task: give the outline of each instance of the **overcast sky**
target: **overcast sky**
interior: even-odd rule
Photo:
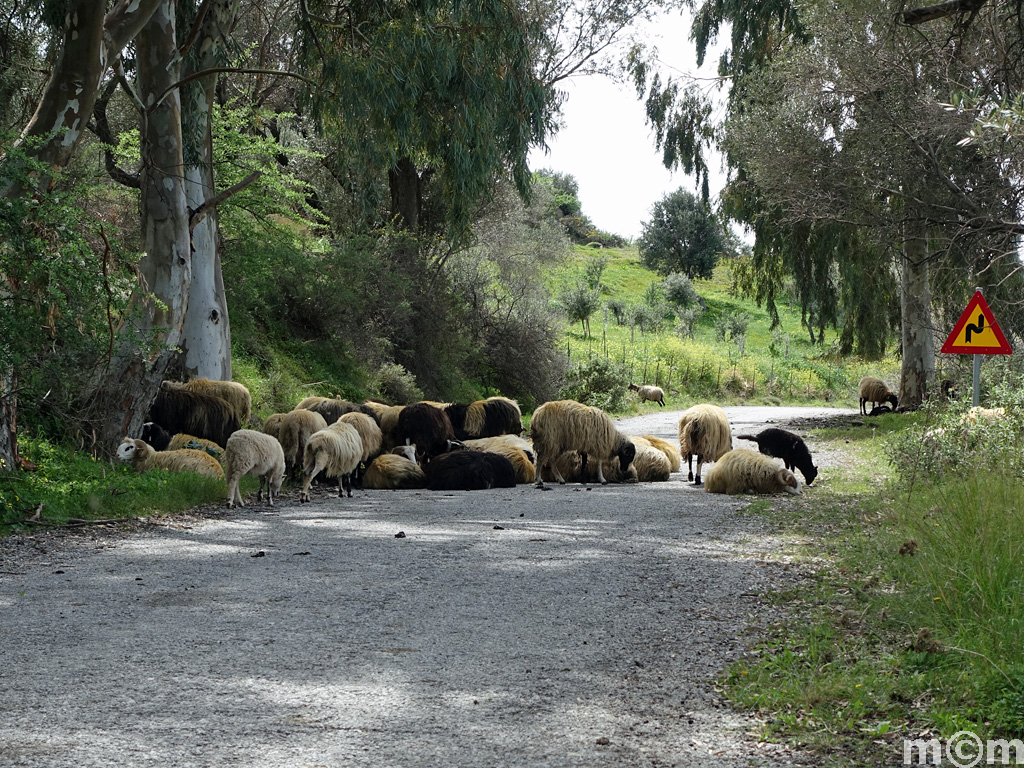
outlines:
[[[649,220],[652,205],[680,187],[697,193],[695,180],[679,171],[671,174],[661,162],[661,153],[655,149],[653,134],[645,121],[644,109],[631,86],[619,86],[606,78],[587,76],[560,83],[568,97],[564,109],[564,126],[549,143],[549,153],[534,149],[529,160],[531,170],[546,168],[571,175],[576,179],[582,210],[599,229],[631,238],[639,236],[644,221]],[[659,58],[664,64],[662,80],[667,75],[714,73],[718,55],[709,55],[701,72],[697,72],[693,45],[689,39],[689,25],[678,10],[662,17],[649,29],[648,42],[658,48]],[[716,159],[711,160],[711,195],[716,196],[724,180]]]

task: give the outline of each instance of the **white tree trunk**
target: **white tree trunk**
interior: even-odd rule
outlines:
[[[934,337],[930,314],[930,271],[927,261],[927,241],[914,223],[905,226],[905,237],[901,285],[902,361],[899,401],[902,406],[915,408],[921,405],[934,378],[935,364]]]
[[[181,340],[183,374],[186,379],[201,377],[222,380],[232,379],[230,325],[222,275],[217,211],[213,207],[196,223],[192,232],[193,268],[189,305]],[[183,135],[190,161],[186,171],[188,204],[193,211],[217,195],[216,182],[213,170],[212,113],[217,76],[209,75],[190,85],[184,97],[183,112]],[[196,43],[195,65],[199,71],[220,66],[227,36],[234,24],[240,0],[216,0],[208,11]]]
[[[128,321],[121,326],[117,353],[90,397],[89,412],[95,426],[94,439],[110,450],[125,434],[138,435],[176,345],[180,343],[191,280],[191,259],[183,167],[181,120],[179,92],[171,87],[180,80],[175,29],[175,0],[165,0],[137,38],[138,94],[148,109],[141,137],[142,151],[141,200],[143,237],[145,252],[140,268],[143,284],[134,298]]]

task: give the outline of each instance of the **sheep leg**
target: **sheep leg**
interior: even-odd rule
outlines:
[[[346,473],[339,478],[339,491],[338,496],[339,498],[344,497],[347,489],[347,496],[352,497],[351,487],[352,483],[351,477],[351,473]]]
[[[597,478],[600,484],[604,485],[608,482],[603,475],[602,466],[604,462],[596,461]],[[584,460],[584,470],[585,468],[587,459],[586,454],[583,454]]]
[[[263,497],[263,492],[265,483],[266,483],[269,496],[269,483],[265,476],[259,476],[259,485],[256,497],[257,502],[261,502]]]
[[[230,477],[228,484],[228,500],[227,505],[229,509],[235,506],[244,507],[243,501],[239,489],[239,477]]]
[[[697,464],[696,475],[694,483],[694,486],[702,486],[701,473],[702,465],[704,462],[703,455],[697,455]]]
[[[694,480],[693,467],[693,454],[687,453],[688,471],[688,480],[692,482]],[[698,467],[698,478],[699,476],[699,465]]]
[[[304,474],[303,481],[303,487],[300,496],[300,503],[311,501],[309,491],[312,482],[322,469],[317,462],[309,473]]]

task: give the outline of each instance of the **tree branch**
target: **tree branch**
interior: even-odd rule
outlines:
[[[256,171],[241,181],[230,187],[214,197],[207,200],[198,207],[194,211],[190,211],[189,224],[190,233],[194,228],[205,216],[212,209],[232,196],[243,190],[262,176],[262,171]]]
[[[989,0],[945,0],[945,2],[910,10],[903,11],[900,16],[903,23],[912,26],[929,21],[950,16],[956,14],[975,13]]]
[[[314,88],[319,88],[320,84],[312,79],[300,74],[285,70],[255,69],[228,67],[217,67],[197,71],[167,87],[149,107],[146,111],[151,111],[159,106],[168,95],[182,86],[211,74],[260,74],[291,77],[299,80]]]

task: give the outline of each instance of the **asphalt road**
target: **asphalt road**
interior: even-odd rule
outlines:
[[[359,491],[351,500],[322,495],[302,507],[287,495],[280,506],[208,510],[123,531],[11,537],[0,542],[0,766],[39,768],[102,766],[418,767],[775,766],[811,763],[777,746],[758,742],[755,718],[729,709],[714,688],[721,669],[744,653],[751,626],[770,619],[763,595],[790,577],[774,557],[780,547],[756,518],[736,514],[750,499],[705,494],[677,474],[667,483],[614,486],[557,486],[546,492],[529,486],[481,492]],[[756,431],[769,423],[808,415],[808,409],[728,409],[735,429]],[[679,412],[658,412],[622,422],[623,431],[674,437]]]

